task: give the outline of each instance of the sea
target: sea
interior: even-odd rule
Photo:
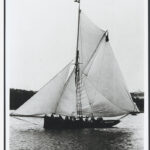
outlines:
[[[9,149],[12,150],[144,150],[144,114],[142,113],[135,116],[129,115],[122,119],[120,123],[112,128],[90,129],[80,129],[50,130],[48,131],[43,129],[43,119],[35,118],[18,118],[10,117],[9,136]]]

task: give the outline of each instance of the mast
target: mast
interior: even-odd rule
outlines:
[[[78,3],[78,19],[77,34],[77,41],[76,50],[76,54],[75,69],[75,77],[76,93],[76,104],[77,112],[77,116],[82,116],[82,111],[81,96],[81,85],[80,72],[80,68],[79,63],[80,65],[79,60],[79,47],[78,49],[79,45],[79,33],[80,17],[81,10],[80,7],[80,0],[76,0],[74,1]]]

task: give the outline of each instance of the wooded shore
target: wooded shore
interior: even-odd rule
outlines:
[[[16,110],[14,109],[16,109],[22,105],[24,103],[38,91],[34,91],[30,90],[30,91],[19,89],[10,89],[10,109]],[[144,111],[144,92],[132,92],[130,93],[131,95],[133,100],[136,104],[142,114]]]

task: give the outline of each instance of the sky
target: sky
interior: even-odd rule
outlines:
[[[9,82],[9,87],[13,88],[31,90],[38,90],[45,84],[69,62],[75,57],[77,29],[77,22],[78,4],[71,0],[6,0],[6,52],[7,82]],[[144,0],[81,0],[81,9],[100,29],[109,30],[110,42],[126,82],[129,91],[144,90],[144,51],[145,47],[144,43],[146,39],[145,36],[145,23]]]

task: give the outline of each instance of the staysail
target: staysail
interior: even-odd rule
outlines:
[[[125,83],[118,64],[114,55],[108,39],[106,41],[106,33],[104,30],[100,29],[94,24],[81,12],[80,14],[79,35],[79,48],[78,46],[79,54],[80,78],[80,88],[79,92],[81,92],[82,115],[90,116],[91,114],[98,117],[106,117],[117,116],[129,113],[135,111],[135,106],[125,85]],[[75,77],[75,70],[74,68],[70,75],[69,73],[70,64],[69,64],[49,82],[24,104],[13,113],[16,115],[30,115],[49,114],[53,113],[71,116],[72,115],[76,116],[77,114],[76,92]]]

